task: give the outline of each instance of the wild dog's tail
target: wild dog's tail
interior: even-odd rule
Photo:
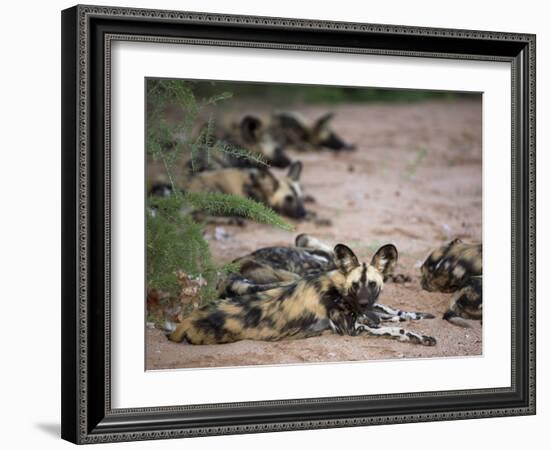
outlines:
[[[162,325],[162,327],[159,327],[163,332],[166,337],[171,340],[170,336],[176,329],[178,325],[179,324],[173,321],[165,320],[165,321]]]
[[[189,326],[189,322],[188,317],[178,324],[170,323],[166,330],[166,335],[169,340],[178,343],[188,339],[186,333]]]
[[[172,321],[167,320],[163,323],[162,330],[166,333],[164,334],[168,334],[172,332],[176,329],[177,325],[177,323]]]
[[[443,319],[454,325],[464,328],[471,328],[472,326],[470,322],[468,320],[461,317],[457,315],[452,311],[448,310],[443,316]]]

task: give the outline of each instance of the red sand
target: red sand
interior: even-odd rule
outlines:
[[[372,336],[344,337],[334,335],[276,343],[244,341],[226,345],[196,346],[168,342],[160,330],[147,329],[147,369],[294,363],[378,359],[478,355],[482,352],[481,324],[473,321],[470,329],[456,327],[441,319],[452,295],[423,292],[419,284],[419,266],[431,249],[456,236],[469,241],[481,241],[482,199],[481,158],[481,102],[449,101],[400,105],[352,105],[327,108],[313,107],[301,109],[306,116],[315,117],[330,109],[337,113],[332,126],[341,136],[357,145],[357,151],[338,155],[327,152],[292,155],[304,162],[303,181],[304,190],[318,201],[307,206],[323,218],[329,218],[333,225],[320,227],[312,223],[295,223],[295,231],[288,232],[249,222],[245,227],[223,226],[229,237],[220,241],[213,238],[213,228],[208,229],[213,254],[218,261],[227,261],[264,246],[291,244],[298,233],[307,232],[330,243],[347,243],[363,260],[368,260],[380,245],[390,242],[398,247],[400,258],[396,271],[412,275],[412,282],[401,285],[386,283],[380,303],[407,310],[430,312],[436,315],[436,319],[402,324],[408,328],[437,337],[437,346],[425,347]]]

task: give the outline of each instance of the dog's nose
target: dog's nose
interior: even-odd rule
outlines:
[[[300,219],[305,217],[306,213],[306,211],[303,205],[299,205],[296,209],[295,213],[295,217]]]

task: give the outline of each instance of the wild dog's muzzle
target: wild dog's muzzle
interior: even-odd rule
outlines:
[[[343,150],[354,150],[355,146],[347,143],[333,133],[331,133],[328,138],[327,138],[321,142],[321,145],[329,149],[338,151]]]
[[[303,205],[301,204],[294,206],[290,205],[288,206],[286,205],[281,208],[279,208],[279,212],[288,217],[296,219],[303,219],[306,215],[306,211]]]

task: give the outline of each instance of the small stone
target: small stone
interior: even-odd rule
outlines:
[[[228,239],[230,236],[227,232],[223,227],[217,227],[215,228],[214,239],[218,241]]]

